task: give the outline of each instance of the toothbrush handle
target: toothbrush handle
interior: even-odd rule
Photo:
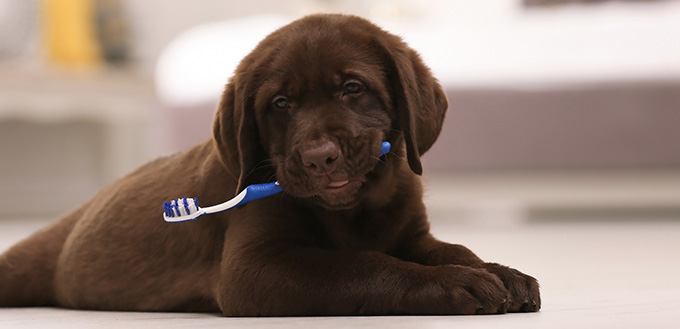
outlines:
[[[240,205],[279,193],[283,191],[278,182],[271,182],[273,183],[257,184],[248,186],[246,189],[247,192],[245,196],[237,205]]]
[[[200,209],[205,213],[210,214],[219,212],[243,205],[251,201],[256,200],[282,192],[284,190],[278,185],[278,181],[270,183],[251,185],[247,187],[232,199],[220,204]]]

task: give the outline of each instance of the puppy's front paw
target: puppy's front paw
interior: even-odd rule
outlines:
[[[415,285],[415,289],[411,289],[408,299],[410,304],[407,308],[406,313],[417,314],[458,314],[465,315],[507,313],[509,294],[502,281],[495,275],[485,270],[463,266],[451,265],[445,265],[431,268],[426,278]]]
[[[510,297],[508,305],[508,312],[537,312],[541,306],[539,287],[538,283],[536,279],[517,270],[509,267],[494,263],[486,263],[481,267],[489,272],[494,274],[500,278],[509,292]]]

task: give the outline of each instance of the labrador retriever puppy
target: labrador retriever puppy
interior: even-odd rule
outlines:
[[[155,160],[110,185],[89,201],[52,225],[12,247],[0,257],[0,307],[50,305],[72,308],[105,310],[218,312],[231,316],[435,314],[484,314],[539,311],[541,305],[537,280],[506,266],[484,262],[464,246],[438,241],[431,235],[422,196],[420,157],[432,146],[440,131],[448,104],[443,90],[416,53],[401,40],[360,17],[341,15],[314,15],[300,19],[270,34],[242,61],[225,89],[215,116],[212,139],[179,154]],[[162,218],[162,202],[193,195],[204,205],[222,203],[249,185],[278,180],[284,192],[237,208],[184,223],[166,223]],[[393,150],[380,156],[381,142],[390,141]]]

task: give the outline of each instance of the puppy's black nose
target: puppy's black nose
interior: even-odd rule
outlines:
[[[335,143],[326,140],[307,148],[301,154],[301,159],[304,166],[313,173],[319,175],[324,175],[332,172],[336,169],[338,161],[341,157],[341,152]]]

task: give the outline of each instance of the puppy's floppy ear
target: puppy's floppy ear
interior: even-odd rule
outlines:
[[[403,132],[405,139],[408,163],[412,171],[419,175],[423,174],[420,158],[433,144],[439,135],[448,105],[446,96],[437,80],[433,77],[428,67],[426,67],[417,53],[409,47],[398,37],[391,35],[380,41],[387,55],[388,77],[392,86],[392,97],[397,113],[397,129]]]
[[[222,163],[233,176],[238,177],[237,194],[248,185],[248,177],[254,170],[257,163],[262,156],[262,152],[259,141],[258,130],[255,118],[255,111],[253,105],[252,94],[247,93],[247,88],[241,80],[235,77],[228,84],[224,92],[216,113],[213,125],[213,135],[214,143]]]

